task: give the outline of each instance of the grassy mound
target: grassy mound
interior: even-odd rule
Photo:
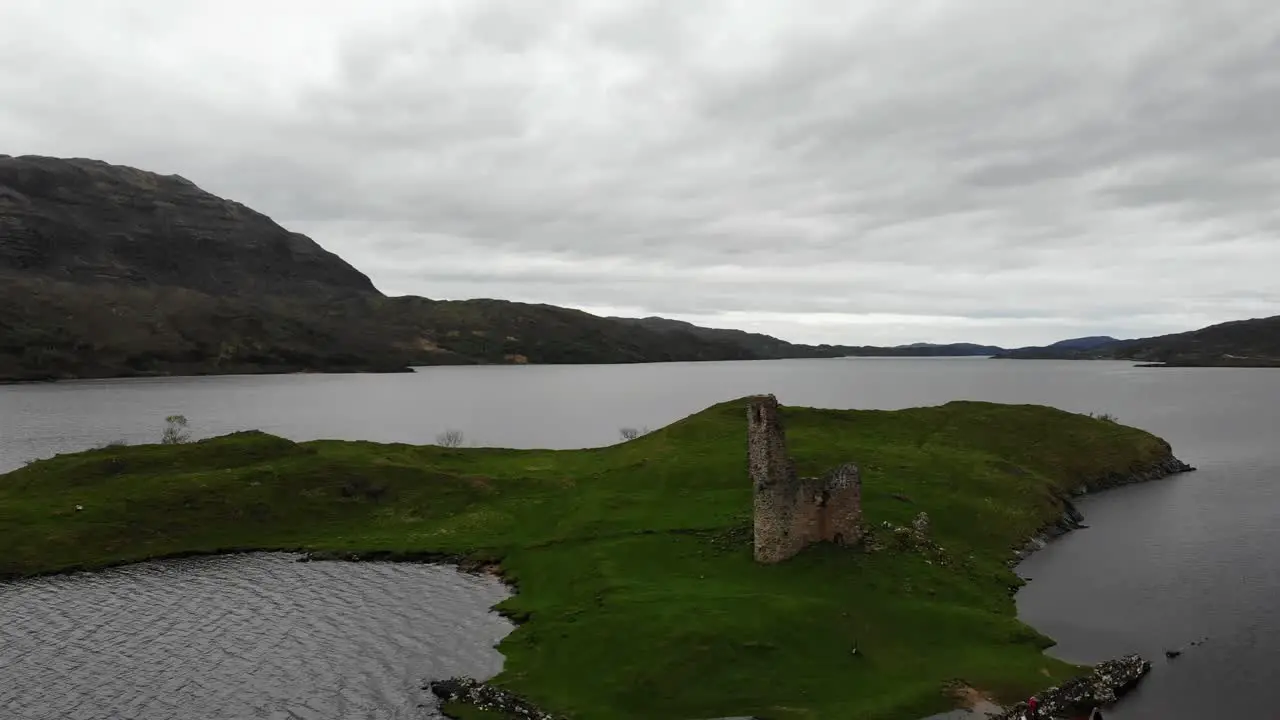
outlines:
[[[887,532],[878,551],[818,545],[779,565],[763,566],[752,561],[744,399],[715,406],[636,440],[601,449],[558,451],[466,449],[329,441],[298,444],[253,431],[185,445],[109,448],[56,457],[0,477],[0,576],[102,566],[164,555],[248,548],[460,554],[497,561],[520,591],[500,608],[523,623],[500,645],[508,664],[495,683],[571,718],[705,718],[738,714],[774,718],[914,718],[950,707],[947,684],[959,680],[1003,699],[1016,699],[1079,670],[1041,654],[1050,641],[1017,621],[1010,589],[1018,581],[1005,564],[1013,549],[1060,513],[1059,493],[1090,479],[1144,467],[1168,457],[1168,444],[1140,430],[1043,407],[964,402],[893,412],[783,408],[792,453],[802,474],[815,474],[850,459],[862,465],[867,522],[906,525],[922,510],[932,518],[931,535],[950,560],[896,544]]]

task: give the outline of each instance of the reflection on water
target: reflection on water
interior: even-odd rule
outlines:
[[[296,562],[292,555],[257,554],[143,563],[101,572],[39,578],[0,585],[0,718],[20,720],[86,720],[90,719],[173,720],[249,718],[267,720],[438,718],[430,692],[420,688],[429,680],[464,674],[486,678],[501,670],[502,657],[493,647],[512,625],[488,609],[509,593],[495,578],[462,574],[451,568],[397,563]]]

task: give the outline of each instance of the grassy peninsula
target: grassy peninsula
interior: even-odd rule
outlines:
[[[43,460],[0,478],[0,577],[87,568],[174,554],[237,549],[295,549],[450,554],[498,564],[519,591],[499,607],[522,624],[499,646],[508,662],[495,684],[521,694],[555,714],[584,720],[719,717],[912,719],[954,706],[946,688],[956,680],[1009,701],[1080,671],[1041,653],[1050,641],[1016,620],[1010,588],[1019,582],[1006,564],[1014,549],[1062,513],[1061,495],[1082,484],[1141,470],[1170,458],[1168,444],[1136,428],[1043,407],[965,402],[892,412],[783,408],[789,443],[801,474],[815,474],[850,459],[862,466],[867,523],[906,525],[922,510],[931,518],[930,535],[947,557],[896,544],[881,527],[873,550],[815,546],[783,564],[762,567],[751,560],[751,489],[746,475],[745,400],[723,403],[632,441],[596,450],[534,451],[327,441],[296,443],[254,431],[189,444],[105,448]]]

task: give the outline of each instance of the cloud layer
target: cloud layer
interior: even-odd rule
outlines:
[[[798,341],[880,344],[924,340],[1034,344],[1077,334],[1151,335],[1231,319],[1280,313],[1280,208],[1272,201],[1280,181],[1280,7],[1266,0],[931,1],[750,0],[673,3],[666,0],[359,3],[279,0],[161,3],[145,0],[0,4],[0,152],[92,157],[187,177],[214,193],[242,201],[349,259],[387,292],[442,298],[493,297],[567,305],[610,314],[655,314],[767,332]]]

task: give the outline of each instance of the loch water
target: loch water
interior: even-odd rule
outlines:
[[[400,563],[298,562],[296,556],[276,553],[247,554],[146,562],[97,572],[43,577],[0,586],[0,717],[11,720],[181,720],[224,718],[275,720],[414,720],[439,717],[425,679],[465,674],[487,678],[501,669],[502,658],[493,646],[512,629],[511,623],[487,609],[510,593],[497,578],[460,573],[452,568]]]
[[[1049,654],[1084,663],[1137,651],[1152,659],[1156,668],[1137,693],[1107,714],[1109,719],[1271,718],[1280,700],[1280,583],[1280,369],[1138,368],[1123,362],[1086,362],[860,358],[856,359],[595,366],[443,367],[390,375],[310,375],[104,380],[0,387],[0,472],[29,460],[115,441],[150,442],[158,439],[166,415],[185,414],[196,438],[253,428],[298,440],[333,438],[424,443],[453,428],[471,445],[570,448],[617,443],[620,427],[656,428],[720,401],[770,391],[785,405],[893,409],[962,399],[1046,404],[1077,412],[1104,412],[1170,440],[1177,455],[1199,471],[1087,497],[1080,504],[1089,526],[1050,544],[1018,567],[1032,581],[1017,595],[1021,617],[1059,642]],[[424,681],[459,673],[491,675],[502,663],[492,646],[509,627],[487,609],[506,592],[496,582],[443,569],[400,564],[300,563],[273,554],[148,563],[105,571],[0,584],[0,717],[177,719],[175,704],[205,709],[186,718],[433,717]]]

